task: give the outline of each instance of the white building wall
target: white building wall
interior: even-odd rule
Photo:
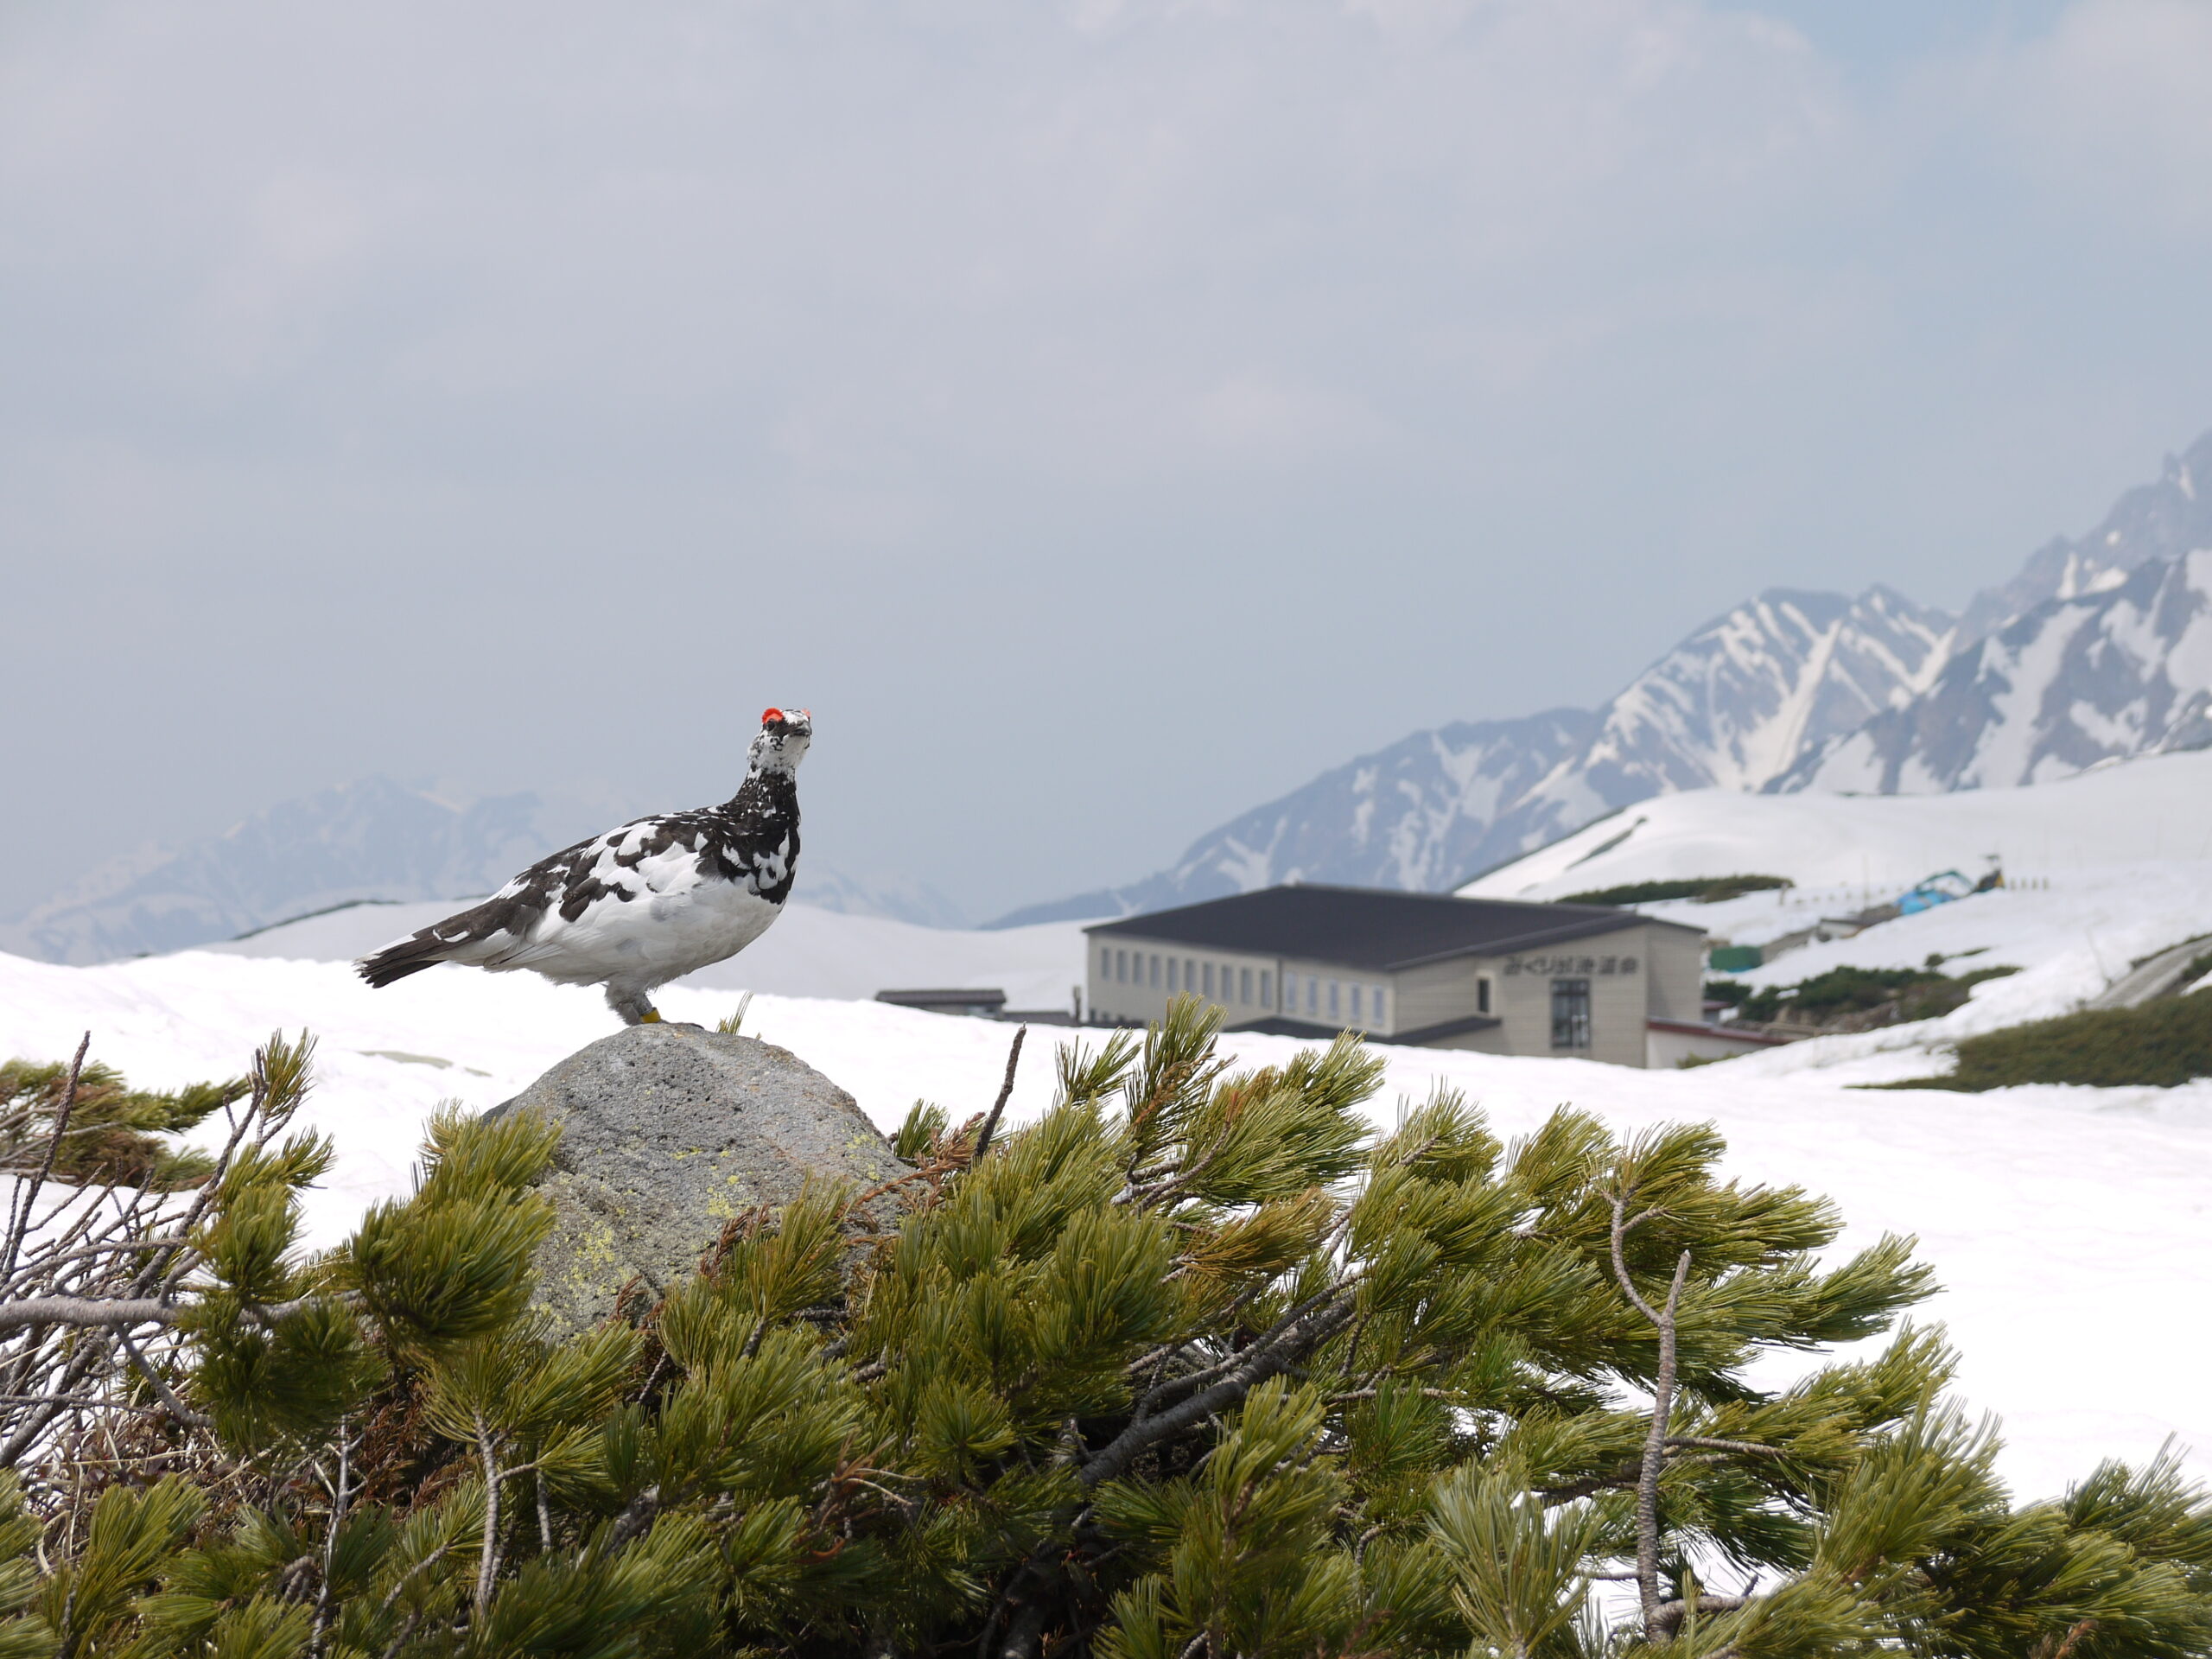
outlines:
[[[1510,956],[1458,957],[1395,974],[1356,969],[1320,959],[1284,958],[1202,949],[1120,935],[1090,940],[1087,968],[1088,1006],[1096,1017],[1139,1022],[1160,1019],[1175,995],[1195,995],[1218,1006],[1230,1027],[1274,1015],[1335,1028],[1365,1030],[1382,1038],[1483,1013],[1483,985],[1497,1027],[1446,1039],[1447,1046],[1506,1054],[1581,1058],[1635,1067],[1675,1063],[1675,1045],[1651,1042],[1646,1022],[1654,1018],[1701,1023],[1702,936],[1660,925],[1630,921],[1627,926],[1592,938]],[[1586,1048],[1554,1048],[1553,981],[1586,978],[1591,993],[1590,1045]]]
[[[1651,1018],[1693,1023],[1703,1023],[1703,992],[1706,942],[1702,935],[1656,925],[1644,927],[1646,953],[1651,969],[1649,1010]]]
[[[1199,948],[1120,935],[1091,938],[1088,947],[1086,1005],[1095,1017],[1147,1022],[1162,1017],[1174,995],[1194,995],[1223,1008],[1225,1022],[1233,1025],[1267,1016],[1278,997],[1279,963],[1274,957]]]
[[[1644,1064],[1644,1033],[1647,981],[1642,928],[1628,928],[1592,938],[1499,957],[1491,964],[1496,976],[1497,1007],[1504,1023],[1504,1052],[1521,1055],[1585,1058],[1639,1067]],[[1589,1045],[1584,1047],[1554,1046],[1554,987],[1556,981],[1586,981],[1589,995]]]
[[[1399,994],[1395,1031],[1412,1031],[1480,1012],[1482,980],[1491,980],[1491,1014],[1497,1014],[1495,963],[1486,958],[1459,957],[1406,970],[1398,976]]]
[[[1281,994],[1276,1011],[1283,1017],[1384,1035],[1406,1025],[1398,1006],[1401,998],[1391,975],[1313,959],[1288,958],[1281,963]]]
[[[1654,1069],[1677,1069],[1691,1059],[1704,1061],[1724,1059],[1772,1046],[1746,1039],[1745,1035],[1715,1028],[1700,1032],[1669,1028],[1647,1030],[1646,1066]]]

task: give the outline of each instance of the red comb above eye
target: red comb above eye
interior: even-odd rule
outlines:
[[[765,710],[762,718],[763,724],[782,721],[785,717],[782,710],[779,708],[772,707]]]

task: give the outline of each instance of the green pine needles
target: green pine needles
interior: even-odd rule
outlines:
[[[2060,1500],[2017,1506],[1991,1472],[1996,1439],[1945,1395],[1952,1361],[1937,1333],[1897,1322],[1932,1287],[1903,1239],[1830,1262],[1839,1217],[1817,1198],[1723,1179],[1718,1135],[1694,1125],[1621,1139],[1569,1109],[1508,1146],[1456,1095],[1440,1093],[1378,1135],[1365,1114],[1382,1068],[1350,1037],[1274,1069],[1235,1072],[1217,1052],[1211,1015],[1185,1001],[1147,1033],[1061,1052],[1058,1103],[1031,1127],[993,1135],[918,1105],[894,1143],[911,1166],[894,1232],[865,1232],[858,1193],[824,1190],[734,1226],[689,1282],[626,1298],[626,1318],[564,1337],[531,1308],[551,1133],[529,1118],[438,1118],[415,1196],[374,1210],[344,1249],[312,1258],[296,1250],[297,1191],[322,1171],[327,1149],[284,1128],[307,1080],[304,1043],[264,1049],[205,1182],[150,1207],[92,1277],[49,1256],[60,1223],[20,1227],[0,1300],[9,1403],[0,1408],[0,1655],[782,1656],[829,1659],[1293,1659],[1390,1655],[1525,1659],[1808,1659],[1838,1654],[2133,1659],[2212,1653],[2212,1506],[2171,1459],[2098,1469]],[[1777,1391],[1750,1381],[1760,1358],[1886,1337]]]
[[[77,1066],[0,1062],[0,1169],[15,1177],[30,1176],[46,1163],[49,1146],[54,1153],[49,1173],[64,1181],[113,1180],[141,1188],[171,1190],[200,1185],[213,1167],[206,1156],[177,1147],[160,1137],[194,1127],[248,1093],[245,1079],[194,1086],[174,1093],[133,1090],[111,1067],[79,1061]],[[71,1107],[66,1124],[56,1121],[66,1092]]]

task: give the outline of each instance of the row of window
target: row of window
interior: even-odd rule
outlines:
[[[1261,1008],[1274,1007],[1273,975],[1265,969],[1101,946],[1099,963],[1100,980]],[[1346,1022],[1354,1027],[1384,1028],[1389,1024],[1386,986],[1323,978],[1313,975],[1285,975],[1281,1013]],[[1558,1050],[1588,1050],[1592,1046],[1592,990],[1588,977],[1555,978],[1551,982],[1551,1046]],[[1491,1012],[1491,984],[1486,976],[1477,982],[1478,1011]]]
[[[1385,986],[1325,980],[1312,975],[1303,976],[1303,1014],[1318,1019],[1325,1015],[1330,1020],[1346,1020],[1355,1027],[1381,1027],[1387,1024],[1387,1000]],[[1287,976],[1286,1013],[1300,1013],[1298,976]]]
[[[1192,994],[1228,1004],[1270,1008],[1274,1006],[1274,976],[1272,971],[1171,956],[1166,957],[1101,946],[1100,979],[1166,990],[1166,994]]]
[[[1171,995],[1195,995],[1228,1005],[1276,1009],[1274,976],[1269,970],[1101,945],[1098,972],[1102,982],[1135,985]],[[1285,975],[1280,1012],[1348,1021],[1356,1026],[1380,1027],[1388,1024],[1387,987],[1307,976]],[[1488,1005],[1488,980],[1481,986],[1484,1012]]]

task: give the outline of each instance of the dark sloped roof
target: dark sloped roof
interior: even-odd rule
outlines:
[[[1401,969],[1457,956],[1502,954],[1646,925],[1698,931],[1608,906],[1478,899],[1389,890],[1300,884],[1279,887],[1092,925],[1086,934],[1314,959],[1376,969]]]

